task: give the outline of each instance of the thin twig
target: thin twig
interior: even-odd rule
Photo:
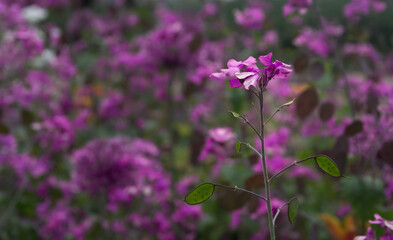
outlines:
[[[277,108],[273,114],[268,118],[264,124],[266,126],[267,123],[281,110],[281,108]]]
[[[237,187],[237,186],[234,187],[222,185],[220,184],[212,183],[213,185],[224,188],[230,189],[235,191],[239,191],[247,193],[264,200],[265,201],[266,201],[268,200],[264,197],[260,195],[245,189]]]
[[[260,157],[262,157],[261,153],[256,149],[248,143],[243,142],[239,142],[240,144],[245,145],[251,149],[256,153],[258,153],[256,154]]]
[[[268,118],[264,124],[265,127],[269,121],[280,111],[281,111],[282,108],[286,106],[289,107],[295,100],[294,98],[293,100],[289,102],[284,104],[277,108],[273,114]]]
[[[255,128],[244,116],[240,115],[238,116],[241,117],[244,121],[244,122],[250,126],[259,137],[261,140],[262,136],[260,134]]]
[[[268,181],[270,182],[275,178],[282,174],[285,171],[293,167],[294,166],[298,165],[298,164],[308,160],[313,159],[319,156],[322,156],[320,155],[317,155],[313,156],[303,159],[299,161],[295,161],[295,162],[287,166],[271,177]]]
[[[297,197],[293,197],[283,205],[280,207],[278,209],[275,215],[273,220],[273,224],[275,224],[275,222],[282,208],[288,205],[292,200],[296,198]]]

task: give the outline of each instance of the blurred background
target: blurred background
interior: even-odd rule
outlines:
[[[240,1],[162,0],[0,0],[0,239],[52,239],[59,240],[102,239],[161,239],[165,240],[268,239],[265,203],[242,193],[218,189],[209,200],[200,205],[190,206],[183,201],[185,195],[201,182],[209,181],[248,189],[263,195],[262,163],[254,153],[244,148],[239,154],[234,147],[237,140],[260,146],[256,135],[241,121],[232,117],[227,111],[237,111],[258,127],[258,102],[249,90],[231,88],[227,82],[209,76],[225,68],[229,59],[243,61],[250,56],[257,57],[273,52],[273,61],[277,59],[291,65],[294,71],[287,79],[271,81],[265,94],[265,118],[280,106],[296,97],[296,103],[278,113],[269,123],[266,130],[266,154],[270,176],[296,160],[322,153],[332,157],[347,178],[333,178],[319,170],[313,161],[297,166],[272,182],[273,212],[295,195],[300,203],[297,220],[291,225],[287,219],[287,209],[283,208],[277,220],[277,239],[323,239],[351,240],[361,235],[366,239],[393,238],[393,202],[393,2],[381,0],[312,0]]]

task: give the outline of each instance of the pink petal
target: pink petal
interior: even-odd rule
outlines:
[[[238,88],[242,86],[242,83],[238,80],[240,79],[234,78],[230,78],[229,81],[230,86],[233,88]]]
[[[237,61],[235,59],[231,59],[229,60],[228,60],[227,64],[228,68],[232,68],[237,67],[243,62]]]
[[[235,73],[235,75],[238,79],[243,80],[247,78],[256,74],[257,73],[251,72],[237,72],[239,73]]]
[[[214,79],[221,80],[225,78],[227,76],[223,73],[219,72],[218,73],[214,73],[210,74],[210,75],[209,77]]]
[[[221,72],[227,76],[234,76],[236,72],[240,72],[240,69],[236,67],[232,67],[228,69],[221,69]]]
[[[272,64],[272,53],[270,53],[264,56],[260,56],[259,59],[260,63],[264,66],[267,66]]]
[[[258,82],[260,80],[260,76],[259,74],[255,74],[255,75],[249,77],[245,80],[243,84],[245,89],[249,90],[250,87],[253,86],[256,88],[257,88]]]
[[[252,67],[256,65],[257,61],[254,57],[251,56],[247,58],[243,63],[245,65],[249,67]]]
[[[289,68],[292,66],[290,65],[280,61],[276,60],[274,63],[275,66],[278,67],[282,67],[280,66]]]

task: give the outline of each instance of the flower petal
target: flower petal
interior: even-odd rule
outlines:
[[[247,78],[256,74],[258,73],[252,72],[238,72],[234,74],[238,79],[243,80]]]
[[[256,88],[257,88],[258,82],[260,80],[261,76],[258,74],[256,74],[251,76],[247,78],[246,78],[243,84],[244,88],[248,90],[249,90],[250,87],[253,86]]]
[[[242,83],[238,80],[240,79],[234,78],[230,78],[229,81],[230,86],[233,88],[238,88],[242,86]]]
[[[272,53],[270,53],[264,56],[260,56],[259,59],[260,63],[264,66],[267,66],[272,64]]]
[[[254,67],[256,65],[257,61],[254,57],[251,56],[249,57],[243,62],[242,63],[248,67]]]
[[[228,60],[227,64],[228,68],[232,68],[237,67],[243,62],[239,61],[236,61],[235,59],[232,59]]]
[[[209,74],[211,75],[208,77],[218,80],[223,80],[226,76],[224,73],[220,72],[216,73]]]

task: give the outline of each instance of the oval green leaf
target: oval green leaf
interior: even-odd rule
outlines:
[[[289,102],[286,103],[281,106],[285,107],[284,106],[288,107],[292,104],[294,103],[295,99],[295,98]]]
[[[295,221],[294,220],[296,217],[298,210],[299,203],[298,202],[297,198],[292,198],[289,203],[288,206],[288,219],[291,224]]]
[[[237,142],[236,145],[236,149],[238,153],[241,151],[242,144],[239,142]]]
[[[330,175],[334,177],[338,177],[342,176],[340,171],[338,167],[334,161],[332,159],[325,155],[320,155],[315,157],[316,164],[317,164],[319,168],[320,168],[324,171]]]
[[[241,116],[237,113],[232,111],[229,112],[234,116],[232,117],[238,118]]]
[[[215,185],[211,183],[202,183],[193,190],[186,196],[184,201],[188,204],[190,205],[194,205],[199,204],[209,199],[213,193],[215,188]]]

